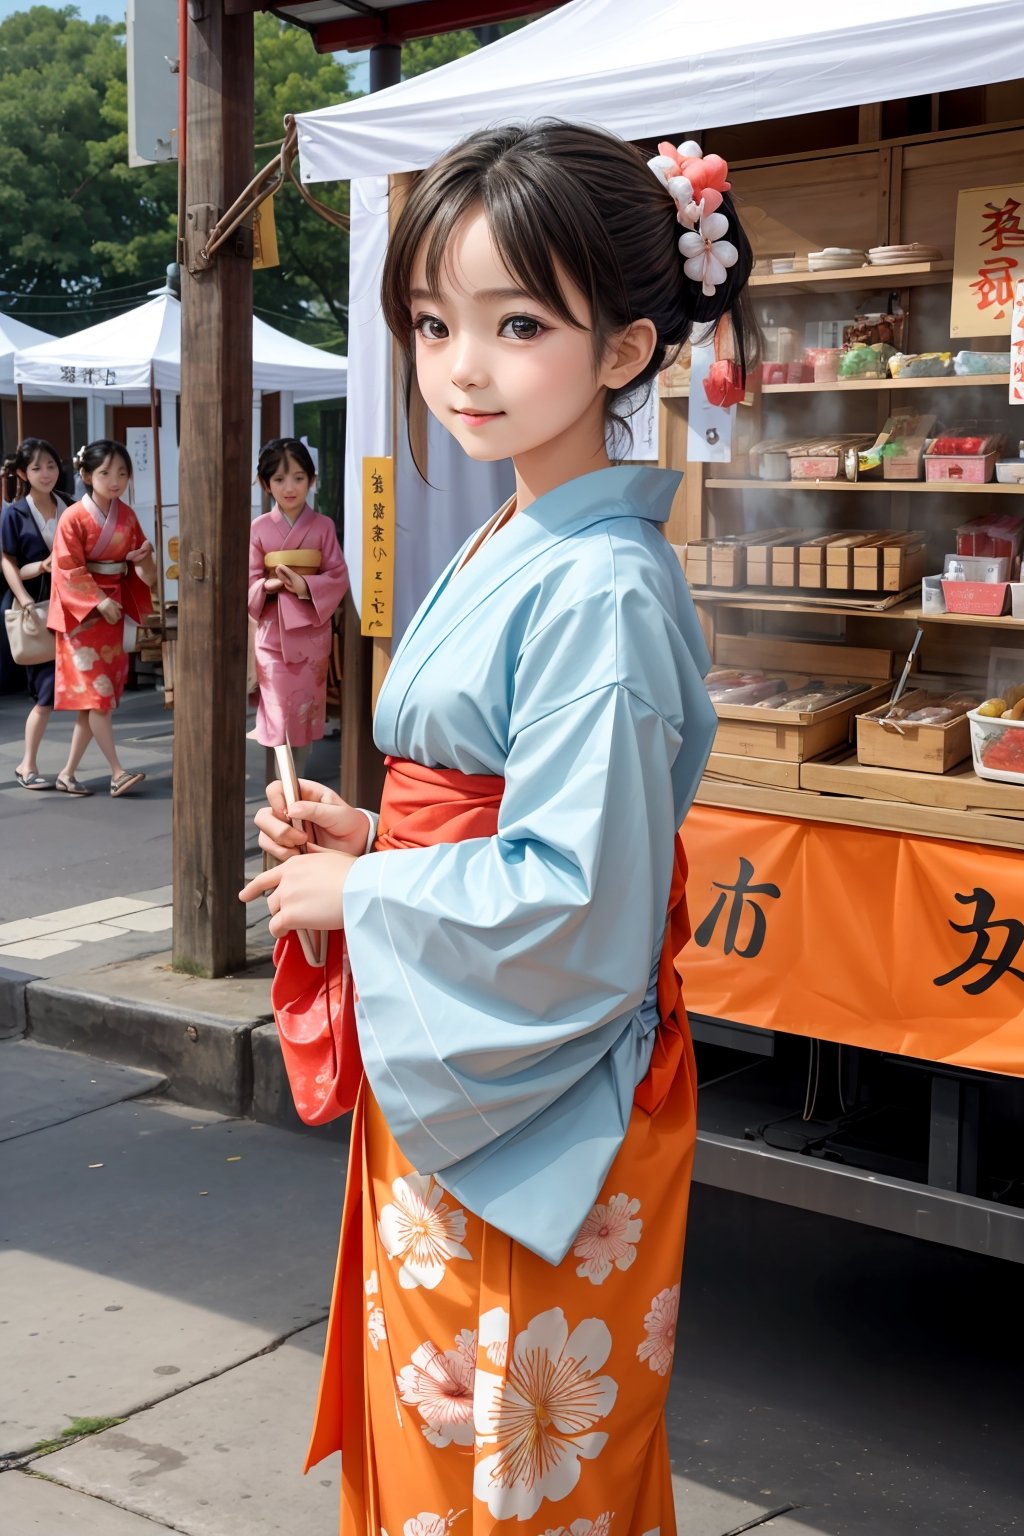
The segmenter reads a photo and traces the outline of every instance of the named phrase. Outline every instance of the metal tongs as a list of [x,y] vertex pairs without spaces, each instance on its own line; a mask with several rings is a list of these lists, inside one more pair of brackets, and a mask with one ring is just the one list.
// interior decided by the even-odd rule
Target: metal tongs
[[884,727],[903,735],[903,731],[897,721],[891,719],[891,710],[898,702],[905,691],[916,655],[924,635],[924,629],[919,626],[916,631],[904,668],[889,701],[890,713],[880,717],[879,723]]
[[[278,776],[282,785],[286,806],[293,804],[301,800],[301,792],[290,745],[286,744],[273,748]],[[296,930],[304,956],[311,967],[321,967],[326,963],[328,934],[324,931]],[[305,832],[311,842],[317,842],[315,826],[305,823],[299,818],[290,818],[294,827]],[[310,851],[306,843],[298,848],[300,855]]]

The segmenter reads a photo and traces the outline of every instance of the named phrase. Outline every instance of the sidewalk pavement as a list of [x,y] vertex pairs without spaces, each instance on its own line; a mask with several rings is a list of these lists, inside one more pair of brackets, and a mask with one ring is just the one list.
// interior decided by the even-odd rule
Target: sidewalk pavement
[[[0,1183],[6,1208],[0,1262],[0,1530],[7,1536],[151,1536],[163,1529],[196,1536],[329,1536],[337,1531],[338,1459],[299,1475],[315,1396],[340,1217],[345,1151],[338,1127],[300,1134],[170,1102],[158,1076],[28,1041],[0,1042]],[[670,1385],[668,1419],[680,1536],[735,1536],[750,1529],[776,1536],[998,1536],[1022,1530],[1019,1471],[1021,1335],[1016,1323],[1019,1280],[1015,1267],[696,1186],[693,1194],[676,1366]],[[561,1511],[545,1506],[523,1536],[564,1524]]]
[[[174,715],[163,707],[162,693],[145,689],[126,693],[114,718],[118,750],[126,767],[146,772],[145,782],[116,801],[109,796],[109,771],[94,744],[89,747],[77,776],[95,792],[90,798],[73,798],[55,791],[27,792],[13,778],[21,752],[28,696],[0,695],[0,947],[0,967],[34,977],[54,977],[143,956],[169,946],[171,922],[171,778]],[[252,816],[265,797],[265,748],[247,740],[245,797],[247,871],[257,867],[258,855]],[[40,753],[41,772],[52,779],[64,762],[74,716],[54,711]],[[336,734],[313,746],[308,775],[337,788],[340,762],[339,739]],[[247,919],[255,937],[266,934],[266,911],[260,903]]]

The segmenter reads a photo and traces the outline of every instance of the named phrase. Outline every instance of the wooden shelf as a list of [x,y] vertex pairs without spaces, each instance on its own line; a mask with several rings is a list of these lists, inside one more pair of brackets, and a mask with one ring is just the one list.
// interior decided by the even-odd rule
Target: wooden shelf
[[1000,386],[1009,391],[1009,374],[963,376],[953,375],[928,378],[886,379],[859,379],[843,381],[768,384],[762,385],[761,392],[765,395],[788,394],[814,394],[820,392],[834,392],[842,394],[860,391],[893,392],[911,389],[935,389]]
[[828,794],[851,794],[860,798],[919,805],[1024,818],[1024,787],[981,778],[974,772],[970,759],[945,774],[929,774],[859,764],[855,754],[850,753],[830,761],[820,760],[801,764],[800,783],[805,790]]
[[931,623],[976,626],[1011,631],[1024,631],[1024,620],[1010,616],[994,617],[952,613],[924,613],[917,601],[903,602],[886,609],[871,608],[850,604],[802,601],[797,593],[790,599],[767,599],[763,593],[753,590],[720,593],[690,588],[695,603],[759,611],[894,620],[924,624]]
[[779,296],[837,291],[860,287],[872,292],[942,283],[951,281],[953,261],[926,262],[877,266],[867,265],[855,268],[828,271],[779,274],[754,274],[749,280],[748,286],[752,293]]
[[859,492],[892,494],[919,493],[966,495],[964,494],[1024,496],[1024,485],[1009,485],[992,482],[984,484],[964,484],[930,481],[856,481],[764,480],[756,478],[716,478],[708,478],[704,483],[707,490],[744,490],[753,489],[789,492]]
[[[964,810],[929,803],[923,805],[905,800],[868,798],[855,795],[815,791],[808,788],[788,789],[761,784],[735,783],[704,777],[695,796],[697,802],[789,818],[871,828],[993,846],[1024,848],[1024,819],[980,807]],[[907,774],[901,777],[918,780],[930,776]],[[807,764],[801,769],[801,779],[806,779]]]

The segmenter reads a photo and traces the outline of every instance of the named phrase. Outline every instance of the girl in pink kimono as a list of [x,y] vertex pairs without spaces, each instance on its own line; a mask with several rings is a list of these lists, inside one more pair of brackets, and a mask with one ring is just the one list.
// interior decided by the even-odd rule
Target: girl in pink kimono
[[261,448],[257,471],[261,486],[275,500],[270,512],[255,518],[251,527],[248,608],[256,624],[255,655],[259,700],[255,736],[265,746],[291,745],[299,768],[311,743],[323,737],[332,617],[350,586],[347,568],[332,520],[313,511],[309,503],[316,471],[307,447],[299,440],[276,438]]

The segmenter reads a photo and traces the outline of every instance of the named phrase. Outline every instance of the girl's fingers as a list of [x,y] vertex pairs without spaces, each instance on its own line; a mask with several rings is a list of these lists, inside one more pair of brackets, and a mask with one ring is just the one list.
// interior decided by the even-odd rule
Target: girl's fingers
[[246,902],[256,899],[276,887],[280,880],[284,864],[280,864],[274,868],[259,873],[243,887],[239,894],[239,899]]
[[281,862],[293,857],[297,856],[297,850],[293,847],[286,847],[276,842],[265,832],[261,832],[258,839],[258,845],[261,850]]
[[254,817],[254,823],[260,830],[278,842],[293,849],[303,845],[308,839],[305,832],[292,826],[291,822],[283,816],[283,811],[279,813],[269,807],[261,808]]

